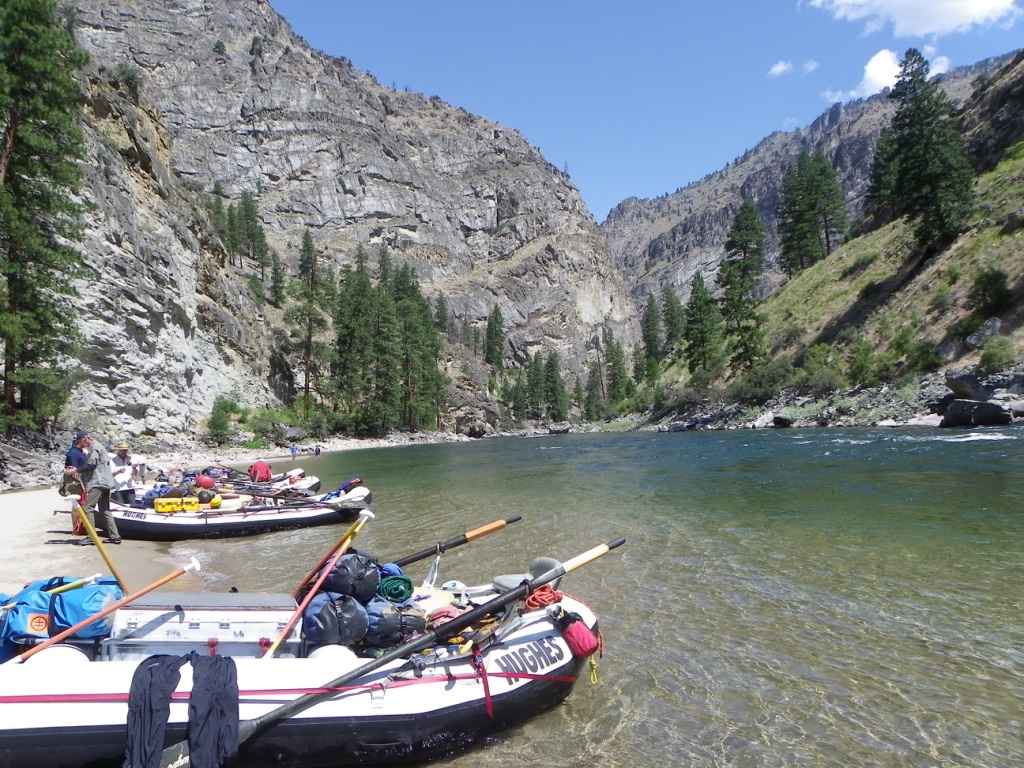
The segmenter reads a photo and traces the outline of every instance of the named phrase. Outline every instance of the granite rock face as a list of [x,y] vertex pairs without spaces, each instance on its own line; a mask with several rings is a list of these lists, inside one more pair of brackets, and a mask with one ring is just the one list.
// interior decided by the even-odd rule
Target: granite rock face
[[261,405],[276,402],[290,382],[272,374],[267,362],[278,352],[263,324],[259,305],[224,264],[225,253],[211,233],[203,205],[176,177],[168,165],[171,142],[156,111],[136,103],[123,82],[104,70],[92,69],[85,85],[84,126],[87,152],[83,198],[90,203],[82,245],[89,277],[77,284],[80,295],[69,310],[78,313],[83,337],[78,383],[65,415],[69,423],[100,431],[114,439],[190,431],[208,414],[217,395],[237,394],[244,402]]
[[[312,50],[264,0],[142,2],[138,0],[80,0],[76,36],[100,72],[134,72],[141,109],[119,111],[117,98],[97,108],[106,138],[95,138],[96,170],[89,187],[97,208],[87,245],[90,263],[112,258],[125,289],[112,298],[107,288],[87,288],[79,309],[89,342],[83,360],[90,376],[81,405],[115,416],[127,431],[193,428],[216,394],[240,389],[243,404],[276,403],[290,391],[287,343],[275,343],[274,323],[248,293],[243,275],[220,266],[223,256],[192,188],[210,190],[219,181],[229,198],[252,192],[269,241],[287,264],[296,265],[303,231],[311,230],[318,248],[338,266],[351,262],[360,243],[373,255],[385,244],[395,260],[415,266],[426,296],[443,293],[457,320],[482,328],[496,303],[506,320],[509,363],[524,363],[536,350],[557,351],[566,371],[581,371],[597,350],[605,326],[628,347],[639,338],[635,314],[623,277],[574,185],[517,132],[426,96],[387,89],[346,61]],[[138,286],[141,275],[154,283]]]

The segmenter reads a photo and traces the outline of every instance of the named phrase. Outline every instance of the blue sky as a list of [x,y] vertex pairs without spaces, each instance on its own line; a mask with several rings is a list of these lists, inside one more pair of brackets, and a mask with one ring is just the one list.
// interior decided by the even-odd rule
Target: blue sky
[[899,60],[910,46],[924,52],[936,73],[1015,50],[1024,44],[1024,0],[522,0],[500,3],[489,0],[401,1],[269,0],[310,45],[329,54],[346,57],[386,86],[421,92],[520,131],[554,165],[567,170],[595,218],[602,222],[611,208],[628,197],[653,198],[673,191],[720,169],[775,130],[791,130],[809,123],[832,103],[872,94],[895,79]]

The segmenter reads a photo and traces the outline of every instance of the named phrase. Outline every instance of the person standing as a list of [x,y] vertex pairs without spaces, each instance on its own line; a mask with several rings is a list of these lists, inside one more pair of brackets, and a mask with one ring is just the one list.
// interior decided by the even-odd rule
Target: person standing
[[[77,471],[86,489],[86,500],[82,506],[90,523],[95,526],[94,508],[98,510],[103,519],[104,527],[108,538],[103,543],[120,544],[121,539],[109,507],[110,491],[114,484],[109,455],[103,445],[99,443],[87,432],[79,432],[76,436],[76,444],[81,443],[83,448],[88,448],[85,465],[77,470],[73,467],[65,467],[65,474],[71,474]],[[89,545],[94,543],[90,537],[78,541],[78,545]]]
[[297,445],[293,442],[290,447],[290,450],[292,461],[294,461],[297,455],[298,451]]
[[315,460],[319,461],[321,454],[322,451],[320,446],[316,445],[314,452]]
[[115,445],[115,454],[111,461],[111,466],[114,486],[111,492],[111,497],[115,502],[130,507],[135,500],[134,478],[133,474],[134,461],[130,454],[130,446],[124,442]]

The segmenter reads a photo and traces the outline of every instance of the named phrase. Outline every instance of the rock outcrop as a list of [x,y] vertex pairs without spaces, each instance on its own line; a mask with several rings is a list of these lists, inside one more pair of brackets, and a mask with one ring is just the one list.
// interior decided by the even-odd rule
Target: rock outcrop
[[[120,279],[132,288],[137,274],[156,271],[161,283],[115,313],[109,301],[86,297],[79,307],[92,350],[83,361],[91,381],[82,404],[105,415],[116,405],[104,390],[113,375],[120,391],[130,390],[137,373],[184,382],[185,386],[133,384],[136,422],[146,400],[167,401],[158,419],[150,407],[142,427],[124,417],[124,429],[192,428],[217,393],[240,387],[242,403],[261,405],[287,398],[290,382],[287,341],[247,293],[244,275],[209,269],[219,247],[192,224],[203,216],[193,200],[182,200],[180,177],[188,188],[210,190],[217,181],[230,197],[253,193],[270,244],[288,265],[296,263],[303,232],[312,230],[317,247],[339,266],[352,261],[358,244],[388,247],[394,259],[414,266],[427,296],[443,293],[457,320],[482,328],[497,303],[507,323],[509,363],[524,363],[537,350],[557,351],[567,373],[584,371],[607,326],[628,346],[638,337],[635,315],[623,278],[573,183],[515,131],[424,95],[387,89],[346,61],[312,50],[264,0],[145,2],[141,0],[83,0],[77,4],[77,37],[101,70],[130,73],[146,108],[134,116],[111,113],[104,119],[118,149],[104,148],[147,177],[144,201],[106,187],[102,174],[90,190],[100,209],[89,240],[90,259],[122,254],[126,242],[138,253],[137,241],[158,238]],[[185,345],[193,348],[169,366],[155,349]],[[238,365],[235,348],[251,357]],[[489,422],[480,410],[470,421]],[[139,341],[121,345],[124,335]]]

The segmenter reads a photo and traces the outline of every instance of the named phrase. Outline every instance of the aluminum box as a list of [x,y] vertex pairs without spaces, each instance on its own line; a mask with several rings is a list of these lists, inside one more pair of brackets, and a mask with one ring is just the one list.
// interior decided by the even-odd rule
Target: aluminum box
[[[267,645],[275,640],[287,624],[297,607],[295,600],[289,594],[203,593],[152,593],[115,612],[109,639],[103,641],[105,658],[109,660],[143,658],[158,653],[183,655],[192,651],[209,654],[212,649],[218,655],[261,657]],[[297,621],[277,651],[280,656],[298,656],[301,622]]]

